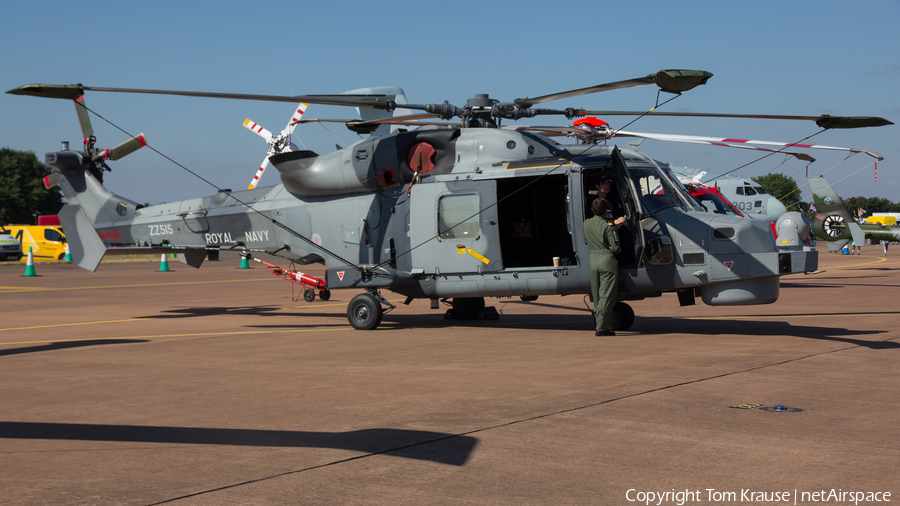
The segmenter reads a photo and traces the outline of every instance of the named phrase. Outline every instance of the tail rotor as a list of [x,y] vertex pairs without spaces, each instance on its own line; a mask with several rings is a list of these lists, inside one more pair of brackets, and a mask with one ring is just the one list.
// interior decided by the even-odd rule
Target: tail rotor
[[[89,157],[80,157],[81,161],[89,164],[88,170],[102,183],[103,181],[102,172],[112,170],[106,165],[105,160],[118,160],[148,144],[143,133],[129,139],[110,149],[101,150],[95,147],[96,140],[90,119],[89,113],[82,94],[73,100],[82,134],[84,146],[84,152]],[[90,159],[89,163],[85,158]]]
[[291,142],[291,137],[298,121],[300,121],[309,103],[300,103],[296,109],[287,125],[278,135],[274,135],[268,130],[249,119],[245,119],[243,126],[258,135],[265,140],[269,147],[267,154],[247,188],[252,190],[256,187],[269,164],[269,157],[279,153],[296,150],[296,148]]

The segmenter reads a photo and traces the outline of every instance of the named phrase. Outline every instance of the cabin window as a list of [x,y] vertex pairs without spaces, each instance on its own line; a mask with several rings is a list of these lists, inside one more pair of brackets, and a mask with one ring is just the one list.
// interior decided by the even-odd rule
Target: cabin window
[[442,196],[438,203],[438,231],[440,239],[473,239],[478,236],[480,211],[479,206],[480,200],[478,195],[474,193],[462,193]]

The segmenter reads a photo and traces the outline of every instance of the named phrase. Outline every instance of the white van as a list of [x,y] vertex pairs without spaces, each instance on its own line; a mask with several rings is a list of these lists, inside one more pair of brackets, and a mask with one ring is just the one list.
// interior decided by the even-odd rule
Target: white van
[[16,239],[2,226],[0,226],[0,260],[14,260],[18,261],[23,256],[21,243]]

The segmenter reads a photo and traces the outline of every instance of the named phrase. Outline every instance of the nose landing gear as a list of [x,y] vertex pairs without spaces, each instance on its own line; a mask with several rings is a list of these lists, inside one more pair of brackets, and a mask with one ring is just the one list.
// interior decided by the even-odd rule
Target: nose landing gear
[[[372,330],[378,327],[382,320],[384,313],[396,308],[375,290],[369,290],[368,292],[355,296],[350,302],[348,306],[347,313],[348,320],[352,327],[357,330]],[[382,304],[386,305],[388,309],[383,309]]]

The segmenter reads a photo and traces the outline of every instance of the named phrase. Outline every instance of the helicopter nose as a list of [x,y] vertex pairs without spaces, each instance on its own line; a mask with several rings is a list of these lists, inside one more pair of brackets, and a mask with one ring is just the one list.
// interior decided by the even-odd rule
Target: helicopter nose
[[785,205],[778,199],[770,196],[767,202],[766,208],[760,212],[765,213],[764,216],[759,216],[763,219],[770,222],[774,222],[782,215],[787,212]]

